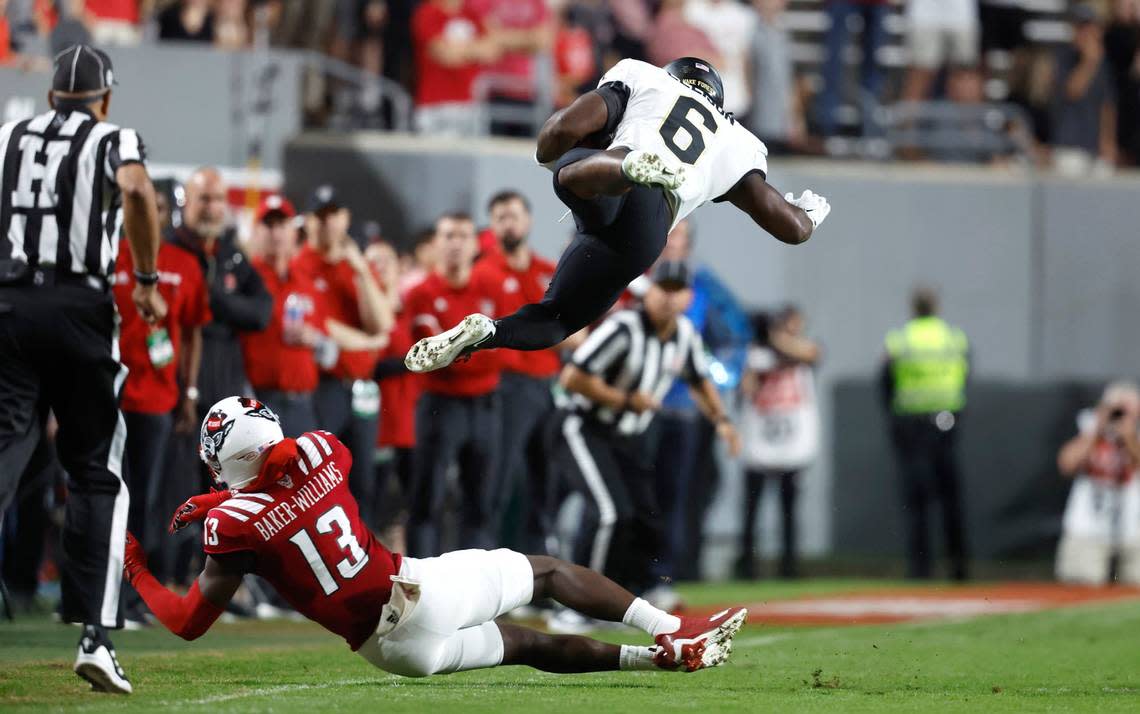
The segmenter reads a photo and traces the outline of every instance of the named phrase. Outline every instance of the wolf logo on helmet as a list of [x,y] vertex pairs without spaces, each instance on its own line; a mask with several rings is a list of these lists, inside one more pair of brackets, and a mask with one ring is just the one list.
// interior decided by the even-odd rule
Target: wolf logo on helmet
[[261,418],[280,423],[279,417],[266,405],[255,399],[246,397],[241,397],[237,399],[241,405],[247,408],[246,415],[249,416]]
[[221,400],[212,407],[202,424],[199,455],[209,468],[216,481],[226,483],[232,489],[238,489],[254,482],[270,448],[284,439],[278,416],[267,406],[254,398],[234,396]]
[[202,425],[200,440],[200,457],[214,473],[220,472],[221,466],[217,456],[224,444],[234,424],[234,420],[227,420],[224,412],[215,409],[209,413]]

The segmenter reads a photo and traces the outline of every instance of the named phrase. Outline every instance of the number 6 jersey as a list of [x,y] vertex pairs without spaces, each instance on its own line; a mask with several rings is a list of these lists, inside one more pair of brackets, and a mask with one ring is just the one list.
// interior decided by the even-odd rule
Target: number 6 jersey
[[239,492],[209,512],[204,523],[204,552],[214,555],[247,551],[255,555],[254,573],[266,579],[299,612],[347,640],[354,651],[377,629],[383,605],[389,600],[392,584],[389,577],[399,572],[400,556],[385,549],[360,519],[357,503],[349,491],[347,478],[353,460],[346,447],[329,432],[315,430],[297,438],[298,459],[277,482],[259,492]]
[[767,177],[767,150],[763,142],[712,103],[701,93],[685,85],[662,69],[641,61],[627,59],[619,62],[602,77],[598,86],[620,82],[629,92],[622,117],[608,148],[622,147],[650,151],[665,157],[674,157],[685,166],[685,180],[677,190],[665,191],[674,212],[673,227],[702,204],[719,199],[747,174],[755,171]]

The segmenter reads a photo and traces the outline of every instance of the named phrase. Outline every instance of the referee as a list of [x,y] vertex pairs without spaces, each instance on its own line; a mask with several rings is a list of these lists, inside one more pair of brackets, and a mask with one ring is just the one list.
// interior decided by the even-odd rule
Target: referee
[[575,548],[575,561],[606,574],[636,592],[645,592],[656,586],[645,566],[659,558],[664,539],[665,520],[659,509],[653,464],[656,449],[646,434],[663,397],[679,377],[688,383],[701,414],[716,424],[718,433],[734,454],[739,451],[739,438],[708,375],[702,339],[684,313],[692,299],[690,269],[683,262],[663,262],[653,271],[653,281],[640,308],[613,313],[576,351],[561,375],[561,385],[572,395],[569,407],[560,414],[562,440],[554,454],[555,468],[585,497],[587,508]]
[[59,423],[58,452],[69,478],[67,508],[62,537],[62,619],[83,625],[74,671],[100,692],[131,693],[131,685],[118,663],[106,629],[123,625],[119,607],[129,495],[121,473],[126,432],[118,401],[127,370],[119,361],[116,307],[109,286],[122,228],[129,240],[137,285],[131,298],[144,319],[152,323],[162,318],[167,308],[156,289],[159,240],[154,190],[144,166],[144,149],[137,132],[105,122],[111,100],[112,64],[106,53],[86,45],[74,45],[56,56],[49,102],[52,111],[0,127],[0,404],[0,518],[17,490],[30,457],[42,436],[48,410],[53,411]]

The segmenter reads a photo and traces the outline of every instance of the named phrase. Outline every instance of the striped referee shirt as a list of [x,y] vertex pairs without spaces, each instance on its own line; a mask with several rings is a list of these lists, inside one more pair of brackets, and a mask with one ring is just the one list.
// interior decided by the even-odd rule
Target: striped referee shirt
[[17,260],[33,267],[53,267],[62,272],[103,277],[111,276],[116,258],[122,218],[120,193],[114,177],[119,167],[127,163],[145,161],[145,149],[137,133],[97,119],[85,109],[48,112],[0,127],[0,156],[2,160],[0,191],[0,260]]
[[[638,391],[646,393],[660,401],[666,394],[679,377],[694,386],[708,377],[708,367],[702,339],[690,320],[683,315],[678,318],[677,327],[667,340],[660,339],[643,309],[619,311],[606,319],[573,354],[572,363],[580,369],[592,375],[600,375],[607,384],[624,392]],[[596,404],[583,395],[575,394],[571,397],[570,408],[603,424],[612,425],[617,433],[631,436],[644,432],[653,419],[652,411],[639,414],[629,411],[620,411]]]

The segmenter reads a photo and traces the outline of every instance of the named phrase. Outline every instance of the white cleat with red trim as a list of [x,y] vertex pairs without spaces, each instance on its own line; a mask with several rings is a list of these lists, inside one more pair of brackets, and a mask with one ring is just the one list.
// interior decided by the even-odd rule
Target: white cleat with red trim
[[723,664],[731,653],[733,638],[745,622],[748,611],[742,607],[734,607],[719,612],[710,617],[682,617],[680,629],[672,633],[658,635],[654,640],[661,649],[655,657],[656,664],[663,669],[683,669],[690,672]]

